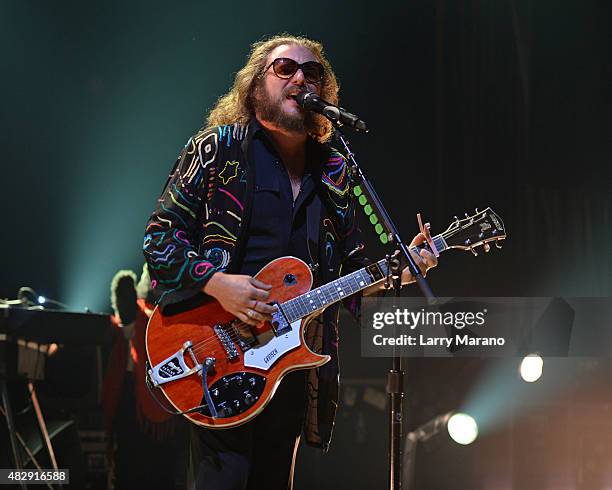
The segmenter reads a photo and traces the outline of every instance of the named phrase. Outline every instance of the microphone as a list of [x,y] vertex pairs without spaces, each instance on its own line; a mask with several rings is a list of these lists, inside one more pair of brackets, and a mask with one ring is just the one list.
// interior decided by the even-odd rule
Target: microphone
[[363,132],[368,132],[366,123],[353,114],[326,101],[314,93],[307,91],[301,91],[293,97],[299,105],[305,109],[313,111],[326,117],[333,122],[339,123],[351,127],[356,130]]

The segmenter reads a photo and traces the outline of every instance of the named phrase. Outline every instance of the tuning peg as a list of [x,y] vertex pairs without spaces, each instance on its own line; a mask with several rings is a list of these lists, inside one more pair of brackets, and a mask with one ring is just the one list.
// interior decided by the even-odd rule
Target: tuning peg
[[485,243],[483,247],[485,253],[488,253],[490,251],[490,247],[489,243]]
[[475,211],[475,213],[478,214],[479,212],[478,208],[476,206]]
[[470,248],[470,250],[474,256],[478,256],[478,255],[477,251],[473,248]]
[[465,216],[467,218],[469,218],[469,215],[466,211]]
[[498,241],[495,241],[495,244],[496,248],[501,249],[502,247],[501,243],[500,245],[500,240],[496,240]]

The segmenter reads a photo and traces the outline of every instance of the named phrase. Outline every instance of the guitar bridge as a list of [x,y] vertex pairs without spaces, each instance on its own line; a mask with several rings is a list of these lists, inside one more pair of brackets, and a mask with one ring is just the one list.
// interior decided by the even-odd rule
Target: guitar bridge
[[238,352],[232,339],[230,335],[222,325],[216,325],[212,328],[214,332],[224,349],[228,359],[228,361],[232,361],[238,358]]
[[[148,375],[154,387],[162,384],[181,379],[201,371],[203,366],[198,362],[192,349],[192,342],[188,341],[184,343],[182,348],[175,353],[148,370]],[[184,359],[186,351],[188,352],[194,364],[194,368],[189,368]]]

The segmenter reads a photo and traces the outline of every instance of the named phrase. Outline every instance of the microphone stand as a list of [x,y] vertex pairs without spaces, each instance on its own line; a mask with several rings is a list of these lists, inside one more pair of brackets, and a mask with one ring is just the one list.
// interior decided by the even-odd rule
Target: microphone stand
[[[336,134],[345,149],[351,183],[351,187],[359,185],[372,208],[379,218],[390,244],[398,251],[408,265],[423,296],[431,303],[436,299],[417,265],[411,256],[406,245],[372,186],[357,163],[354,153],[350,149],[348,142],[340,128],[340,124],[332,118],[328,118],[332,121],[336,130]],[[387,376],[387,391],[390,403],[388,413],[389,444],[388,446],[389,490],[400,490],[402,485],[402,415],[404,392],[404,373],[402,369],[402,358],[397,353],[397,349],[394,345],[393,350],[392,365]],[[388,255],[387,259],[388,267],[393,279],[392,284],[395,294],[396,301],[400,297],[401,283],[401,261],[397,259],[397,254]]]

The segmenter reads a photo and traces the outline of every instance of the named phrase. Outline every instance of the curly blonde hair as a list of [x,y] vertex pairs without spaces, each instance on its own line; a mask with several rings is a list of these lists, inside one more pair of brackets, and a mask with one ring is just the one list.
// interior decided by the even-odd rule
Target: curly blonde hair
[[[207,122],[208,127],[235,123],[246,124],[255,115],[254,96],[257,87],[266,68],[267,57],[273,50],[282,45],[300,45],[311,51],[324,68],[324,76],[321,86],[321,97],[334,105],[338,105],[338,99],[339,85],[330,63],[326,57],[321,43],[304,37],[284,33],[253,43],[247,63],[236,74],[232,88],[219,99],[208,115]],[[315,115],[314,119],[315,123],[308,133],[318,141],[322,143],[330,139],[332,132],[332,125],[324,116]]]

